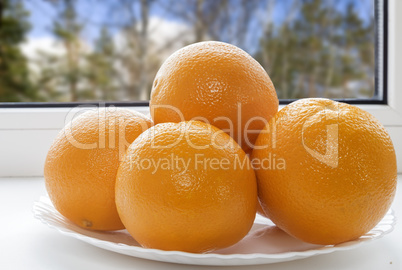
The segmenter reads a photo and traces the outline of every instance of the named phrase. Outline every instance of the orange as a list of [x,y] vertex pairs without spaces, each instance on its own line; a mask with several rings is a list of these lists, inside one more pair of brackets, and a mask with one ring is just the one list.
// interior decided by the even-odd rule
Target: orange
[[276,225],[291,235],[304,241],[316,244],[335,244],[358,238],[372,229],[384,216],[392,203],[396,189],[397,179],[396,156],[390,136],[380,122],[367,112],[354,106],[325,99],[303,99],[292,103],[280,110],[260,134],[251,159],[260,167],[255,165],[260,199],[265,213]]
[[249,159],[244,152],[230,136],[215,127],[199,121],[159,124],[149,129],[133,142],[119,168],[116,183],[116,205],[122,221],[129,233],[144,247],[198,253],[226,247],[236,243],[246,235],[252,226],[256,214],[257,194],[257,186],[254,172]]
[[151,121],[141,114],[123,109],[110,108],[108,109],[92,110],[84,113],[67,124],[58,135],[51,146],[46,159],[44,171],[46,188],[51,200],[58,211],[64,216],[81,227],[96,230],[115,230],[124,228],[116,211],[114,186],[120,159],[124,156],[125,151],[130,143],[145,130],[151,126]]
[[151,114],[155,124],[166,122],[178,122],[186,120],[199,120],[213,125],[223,130],[233,137],[240,146],[247,152],[252,148],[259,133],[268,121],[278,111],[278,100],[273,83],[261,65],[248,54],[236,46],[221,42],[210,41],[197,43],[187,46],[175,52],[163,63],[154,80],[150,103]]

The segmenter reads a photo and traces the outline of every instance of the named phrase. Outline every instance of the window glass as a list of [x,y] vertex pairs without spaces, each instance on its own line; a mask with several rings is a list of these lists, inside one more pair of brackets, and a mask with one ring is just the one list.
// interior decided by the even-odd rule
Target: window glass
[[374,0],[204,0],[121,0],[117,1],[95,0],[25,0],[4,0],[0,12],[0,102],[130,101],[148,100],[153,79],[160,65],[175,50],[192,43],[207,40],[220,40],[239,46],[258,60],[268,73],[273,81],[280,99],[294,99],[306,97],[350,98],[355,99],[376,99],[382,94],[375,91],[375,30],[376,26]]

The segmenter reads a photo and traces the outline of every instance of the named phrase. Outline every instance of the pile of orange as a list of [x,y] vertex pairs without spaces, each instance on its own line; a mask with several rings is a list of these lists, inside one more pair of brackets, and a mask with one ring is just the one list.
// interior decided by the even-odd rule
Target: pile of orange
[[288,234],[307,242],[319,244],[335,244],[358,238],[370,230],[379,222],[391,205],[396,189],[396,158],[391,139],[382,125],[370,114],[354,106],[325,99],[303,99],[290,104],[278,112],[278,101],[274,86],[264,69],[249,55],[235,46],[219,42],[203,42],[188,46],[171,55],[161,67],[155,78],[151,94],[150,109],[153,122],[142,115],[123,109],[95,110],[83,114],[68,124],[60,133],[49,150],[45,165],[45,177],[46,187],[53,204],[60,213],[79,226],[95,230],[116,230],[125,228],[143,247],[192,252],[205,252],[230,246],[242,239],[250,231],[257,209]]

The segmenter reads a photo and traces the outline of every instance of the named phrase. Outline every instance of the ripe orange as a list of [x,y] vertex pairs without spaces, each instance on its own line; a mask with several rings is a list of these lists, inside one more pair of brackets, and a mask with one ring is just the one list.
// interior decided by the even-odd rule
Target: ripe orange
[[48,153],[44,168],[45,182],[48,193],[56,209],[64,216],[76,224],[82,227],[95,230],[115,230],[124,228],[117,213],[114,197],[115,197],[114,186],[120,159],[124,156],[125,151],[130,143],[145,130],[151,126],[151,121],[142,115],[128,110],[112,108],[116,111],[109,109],[93,110],[84,113],[69,123],[57,136]]
[[154,80],[150,102],[151,114],[155,124],[166,122],[178,122],[186,120],[197,120],[209,123],[223,130],[233,137],[240,146],[247,152],[252,148],[259,133],[268,121],[278,111],[278,100],[273,83],[261,65],[248,54],[236,46],[221,42],[210,41],[197,43],[184,47],[173,54],[163,63]]
[[[358,238],[373,228],[387,212],[393,200],[396,191],[397,177],[396,158],[392,142],[385,128],[371,115],[358,107],[325,99],[301,99],[281,109],[260,134],[252,158],[260,161],[262,165],[256,171],[260,200],[266,215],[279,227],[288,233],[304,241],[317,244],[335,244]],[[272,166],[275,162],[281,166]]]
[[129,148],[118,172],[116,183],[116,205],[122,221],[128,231],[143,247],[191,252],[204,252],[229,246],[237,242],[247,234],[253,223],[256,212],[257,190],[255,175],[248,158],[244,152],[230,136],[213,126],[197,121],[176,123],[164,123],[156,125],[137,138]]

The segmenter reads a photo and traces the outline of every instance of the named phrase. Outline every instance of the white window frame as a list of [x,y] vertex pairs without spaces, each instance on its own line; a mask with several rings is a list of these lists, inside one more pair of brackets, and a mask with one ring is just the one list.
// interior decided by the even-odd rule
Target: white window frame
[[[57,133],[64,126],[66,118],[72,108],[2,108],[0,111],[0,177],[18,177],[39,176],[43,176],[43,166],[47,151]],[[398,0],[389,0],[388,25],[388,105],[356,105],[369,112],[382,122],[389,132],[393,141],[396,150],[398,163],[398,172],[402,172],[402,49],[402,35],[398,34],[402,28],[402,1]],[[130,107],[130,109],[138,111],[146,114],[150,111],[148,107]]]

